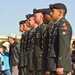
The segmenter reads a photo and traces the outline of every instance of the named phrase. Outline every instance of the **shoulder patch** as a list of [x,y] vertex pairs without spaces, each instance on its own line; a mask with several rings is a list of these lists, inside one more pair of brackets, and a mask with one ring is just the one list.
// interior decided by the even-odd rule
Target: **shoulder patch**
[[66,19],[62,19],[63,23],[65,20]]
[[65,22],[61,27],[61,29],[67,30],[67,26]]

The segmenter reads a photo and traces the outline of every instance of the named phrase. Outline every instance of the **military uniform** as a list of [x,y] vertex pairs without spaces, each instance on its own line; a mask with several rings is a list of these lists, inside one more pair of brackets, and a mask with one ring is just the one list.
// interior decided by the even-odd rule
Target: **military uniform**
[[44,25],[43,23],[37,27],[40,29],[36,31],[35,29],[35,31],[36,35],[35,33],[34,40],[34,53],[36,58],[35,60],[36,64],[35,62],[36,75],[42,75],[42,63],[43,55],[42,57],[43,53],[43,46],[42,41],[43,43],[42,39],[44,31],[43,29]]
[[54,62],[55,58],[55,52],[53,48],[54,48],[54,43],[52,41],[53,37],[52,32],[53,31],[55,22],[53,21],[51,21],[48,25],[49,29],[48,30],[49,34],[49,38],[48,51],[48,59],[47,70],[51,71],[55,71],[56,67],[56,63]]
[[[50,68],[50,70],[54,69],[54,71],[53,72],[51,72],[51,75],[56,75],[59,74],[59,69],[60,69],[60,72],[62,74],[63,71],[63,75],[67,75],[67,73],[71,71],[71,59],[70,59],[70,41],[71,41],[71,36],[72,36],[72,29],[68,21],[65,19],[65,17],[64,17],[66,14],[67,13],[67,9],[66,6],[63,4],[62,3],[56,3],[52,5],[52,4],[50,4],[50,8],[52,10],[52,15],[53,17],[51,18],[56,21],[52,30],[50,32],[51,33],[50,36],[51,36],[51,47],[50,47],[50,51],[48,55],[49,56],[49,60],[51,56],[54,62],[53,63],[55,63],[55,67],[54,68]],[[57,16],[60,16],[57,19],[56,16],[53,16],[57,14]],[[61,11],[63,14],[60,13],[58,15],[57,12],[60,12]],[[53,54],[51,54],[51,51],[53,52]],[[58,11],[59,9],[60,11]],[[63,70],[61,70],[62,68]],[[55,73],[54,71],[56,71]],[[54,9],[56,9],[54,10]],[[57,12],[56,11],[57,10]],[[56,74],[56,73],[58,73]],[[62,11],[61,10],[62,10]],[[55,12],[55,13],[54,12]],[[60,14],[60,15],[59,15]]]
[[34,40],[33,39],[33,35],[34,31],[32,30],[31,29],[28,33],[28,39],[27,52],[27,75],[35,75],[35,69],[33,61],[33,56],[34,48],[33,50],[34,46],[34,43],[33,45]]
[[[47,59],[46,53],[47,55],[48,52],[45,53],[45,50],[48,48],[47,45],[44,44],[48,41],[46,40],[45,42],[45,38],[47,38],[47,34],[45,30],[46,30],[45,24],[42,23],[42,24],[37,27],[31,32],[30,32],[29,36],[30,34],[29,38],[30,42],[29,50],[28,54],[29,52],[29,58],[31,59],[28,59],[32,61],[29,61],[29,62],[28,66],[29,64],[29,68],[32,72],[33,71],[34,74],[37,75],[42,75],[42,73],[44,70],[46,63],[44,59]],[[47,48],[46,49],[46,47],[47,47]],[[44,50],[44,48],[45,48],[45,49]],[[44,56],[44,54],[45,54],[45,55]],[[46,57],[45,58],[45,56],[46,56]],[[44,62],[43,63],[43,61],[44,61]]]
[[26,52],[27,48],[26,50],[27,42],[28,33],[26,32],[25,31],[22,35],[22,36],[20,44],[20,50],[19,63],[20,75],[26,75],[27,62],[27,52],[26,54],[27,50]]
[[[72,37],[72,29],[70,25],[68,22],[64,17],[60,19],[56,24],[58,25],[58,29],[57,32],[59,36],[56,38],[59,39],[59,42],[57,43],[57,41],[55,41],[56,43],[59,44],[59,49],[58,49],[58,46],[56,47],[58,49],[59,52],[57,53],[58,61],[57,65],[58,67],[63,67],[64,68],[64,71],[71,71],[71,59],[70,59],[70,41],[71,41],[71,37]],[[60,54],[58,55],[58,53]],[[58,30],[60,30],[58,31]],[[58,32],[59,32],[59,33]],[[66,53],[66,54],[65,54]],[[65,64],[66,63],[66,64]]]
[[[55,64],[55,67],[49,68],[49,70],[52,70],[52,68],[55,70],[54,71],[56,70],[56,67],[61,67],[64,68],[64,72],[68,72],[71,71],[71,65],[70,52],[70,43],[72,34],[72,30],[70,25],[67,20],[63,17],[64,18],[62,18],[55,24],[53,29],[51,31],[51,35],[50,36],[52,37],[51,41],[50,53],[49,51],[50,55],[49,53],[49,60],[51,56],[54,60],[53,60]],[[53,55],[51,52],[51,51],[53,51]],[[64,75],[66,75],[65,73]]]
[[[43,63],[44,65],[43,65],[43,70],[44,70],[44,72],[47,71],[47,66],[50,67],[54,68],[54,63],[53,62],[54,62],[53,59],[51,58],[48,60],[48,53],[50,53],[50,44],[51,44],[51,37],[50,34],[52,34],[50,32],[51,31],[54,25],[54,21],[49,18],[50,19],[43,22],[46,22],[47,21],[49,23],[46,25],[45,31],[42,42],[43,41]],[[51,11],[50,8],[47,8],[47,9],[42,9],[42,13],[44,15],[44,14],[47,14],[50,15]],[[51,54],[53,54],[53,51],[51,51]],[[51,21],[49,22],[49,21]],[[48,62],[49,61],[49,63]],[[49,63],[51,63],[49,64]],[[48,60],[48,61],[47,60]]]
[[42,74],[44,75],[47,69],[48,57],[47,59],[48,55],[48,51],[49,39],[49,30],[48,32],[49,28],[46,24],[45,26],[43,26],[42,30],[43,28],[42,40],[41,39],[42,45],[41,43],[42,47],[42,52],[43,50],[42,57]]

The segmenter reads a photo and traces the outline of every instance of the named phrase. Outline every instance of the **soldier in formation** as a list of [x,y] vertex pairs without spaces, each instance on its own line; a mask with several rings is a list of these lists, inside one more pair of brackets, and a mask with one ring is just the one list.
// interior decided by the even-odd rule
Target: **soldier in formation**
[[72,30],[71,26],[67,20],[65,18],[66,12],[67,14],[67,9],[65,5],[61,3],[54,3],[56,4],[52,4],[48,7],[50,8],[38,9],[33,9],[33,14],[30,14],[26,15],[26,19],[23,24],[24,34],[23,32],[22,37],[20,43],[20,51],[19,60],[20,58],[19,63],[20,72],[21,74],[19,75],[66,75],[71,71],[71,67],[70,50],[70,43],[72,34]]

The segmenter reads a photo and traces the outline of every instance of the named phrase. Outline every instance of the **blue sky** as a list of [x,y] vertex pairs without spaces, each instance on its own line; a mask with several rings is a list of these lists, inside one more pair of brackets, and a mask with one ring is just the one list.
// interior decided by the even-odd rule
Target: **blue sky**
[[66,17],[67,19],[70,23],[72,27],[73,31],[73,35],[75,36],[75,25],[74,27],[75,21],[74,22],[75,18],[75,9],[74,11],[75,0],[70,1],[72,0],[0,0],[0,35],[9,35],[11,33],[15,33],[16,35],[20,35],[19,28],[19,21],[25,19],[25,15],[29,13],[32,13],[34,8],[38,8],[36,9],[43,8],[48,8],[50,3],[51,4],[52,4],[60,2],[65,4],[67,7],[68,11]]

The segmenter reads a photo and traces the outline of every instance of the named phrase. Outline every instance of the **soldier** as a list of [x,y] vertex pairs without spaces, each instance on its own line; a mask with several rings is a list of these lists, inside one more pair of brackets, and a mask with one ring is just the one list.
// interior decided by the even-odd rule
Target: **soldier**
[[[27,64],[30,65],[30,70],[31,70],[31,72],[33,71],[33,67],[35,67],[35,71],[36,73],[34,73],[38,75],[38,74],[44,74],[46,70],[46,66],[47,66],[46,64],[47,64],[47,53],[48,53],[48,40],[50,40],[48,39],[49,37],[48,37],[48,34],[46,30],[47,28],[46,27],[45,24],[44,25],[40,27],[40,26],[37,26],[37,24],[36,23],[38,23],[39,24],[40,22],[39,22],[39,18],[34,22],[35,18],[34,18],[34,15],[29,18],[29,23],[31,27],[33,27],[34,29],[33,32],[30,32],[29,36],[30,36],[29,41],[31,42],[29,44],[31,43],[31,46],[29,46],[29,52],[28,52],[30,56],[29,56],[31,60],[31,63]],[[41,57],[40,64],[41,64],[40,67],[42,69],[37,72],[37,67],[36,67],[36,64],[38,61],[36,60],[37,59],[37,56],[36,56],[37,54],[36,54],[36,51],[38,53],[39,56],[41,55],[40,59]],[[36,12],[36,15],[37,15],[37,13],[40,13],[39,17],[41,15],[41,12],[39,11]],[[41,35],[39,37],[41,38],[38,38],[36,36],[39,36],[37,34]],[[36,48],[41,48],[37,51],[37,49]],[[37,42],[36,45],[34,45],[35,42]],[[35,46],[37,45],[37,47],[35,48]],[[39,43],[39,40],[40,40],[40,43]],[[34,55],[31,57],[31,55]],[[33,65],[30,64],[33,63]],[[34,62],[32,62],[33,60]],[[39,67],[39,64],[38,67]],[[37,22],[35,23],[35,22]],[[31,35],[33,35],[31,36]],[[37,39],[35,40],[35,39]],[[31,40],[33,40],[31,41]],[[40,45],[38,46],[38,45]],[[40,50],[40,49],[42,49]],[[35,65],[33,66],[33,65]],[[43,19],[42,19],[43,20]],[[42,21],[43,22],[43,21]],[[33,36],[33,37],[32,36]],[[32,38],[31,38],[32,37]],[[37,40],[37,41],[36,41]],[[37,44],[38,43],[38,44]],[[40,47],[39,47],[40,46]],[[42,53],[41,53],[42,52]],[[33,54],[32,53],[33,53]],[[35,53],[35,54],[34,54]],[[30,75],[30,74],[29,75]]]
[[32,31],[34,29],[30,26],[29,21],[29,19],[32,15],[33,17],[33,14],[27,14],[26,16],[27,20],[26,23],[28,27],[30,27],[30,30],[28,31]]
[[19,30],[22,34],[24,32],[23,27],[24,22],[25,24],[25,20],[21,20],[19,23]]
[[[27,75],[35,75],[35,66],[34,57],[35,59],[34,52],[34,47],[33,40],[34,42],[33,38],[34,34],[33,36],[34,30],[38,25],[35,23],[34,19],[34,15],[32,14],[28,14],[28,17],[27,17],[29,21],[29,25],[31,28],[28,34],[29,35],[28,40],[27,53],[27,62],[28,60],[27,65]],[[32,29],[33,29],[33,30],[32,31]]]
[[[30,18],[29,21],[30,25],[35,29],[30,32],[29,33],[29,40],[27,41],[30,41],[28,45],[29,45],[27,51],[29,50],[29,52],[27,52],[29,59],[28,57],[29,61],[28,64],[29,62],[28,66],[29,64],[29,70],[32,71],[34,70],[34,72],[35,70],[34,75],[42,75],[42,56],[41,43],[41,38],[42,38],[41,34],[43,22],[43,16],[41,12],[37,10],[36,11],[36,15],[35,13],[34,17]],[[32,72],[28,75],[32,75],[34,73]],[[35,22],[34,23],[34,21],[35,21]],[[36,25],[36,23],[37,23],[37,24]],[[37,26],[38,25],[40,26]],[[30,62],[32,63],[29,63]],[[33,65],[32,66],[32,64],[33,64]]]
[[[44,43],[44,47],[47,47],[43,49],[46,49],[46,50],[44,50],[45,53],[44,53],[45,59],[44,62],[46,62],[45,64],[47,64],[47,65],[43,65],[47,67],[46,67],[44,72],[46,71],[46,73],[44,73],[49,75],[50,73],[47,71],[49,66],[52,68],[54,67],[54,64],[53,61],[54,61],[53,59],[48,60],[48,54],[50,52],[51,36],[50,35],[51,32],[50,32],[52,29],[53,28],[55,22],[52,20],[52,18],[51,18],[51,11],[50,8],[45,8],[45,9],[42,9],[42,12],[44,16],[44,21],[47,25],[46,25],[47,26],[46,33],[47,33],[47,37],[44,39],[44,42],[46,42],[46,43]],[[50,62],[48,63],[47,60]],[[51,55],[53,52],[51,52]],[[51,65],[49,63],[51,63]],[[47,42],[47,41],[49,41]],[[48,52],[46,53],[46,52]],[[47,45],[48,45],[48,46]],[[46,61],[45,61],[46,60]]]
[[53,28],[51,27],[53,26],[55,22],[52,20],[51,13],[51,9],[49,8],[46,8],[42,9],[43,18],[43,22],[48,25],[49,28]]
[[21,74],[22,70],[21,70],[23,66],[21,65],[23,65],[20,61],[20,60],[23,62],[23,60],[21,60],[22,59],[21,55],[22,57],[22,54],[21,54],[23,50],[21,50],[22,46],[21,48],[22,38],[22,36],[24,32],[23,27],[24,22],[25,24],[25,20],[21,20],[19,23],[19,31],[22,33],[20,43],[20,50],[19,61],[19,67],[18,65],[19,71],[19,75]]
[[44,24],[47,24],[52,20],[50,14],[51,11],[50,8],[44,8],[43,10],[42,8],[43,20]]
[[[56,3],[52,5],[50,5],[50,9],[52,10],[52,20],[56,21],[54,26],[52,30],[51,29],[51,34],[50,35],[52,39],[51,40],[51,47],[49,55],[48,56],[50,61],[50,58],[53,58],[54,62],[52,63],[55,63],[56,67],[55,69],[55,67],[51,68],[49,66],[50,74],[53,75],[58,75],[62,74],[63,75],[67,75],[69,71],[70,73],[71,69],[71,65],[70,52],[70,44],[72,33],[72,29],[69,23],[65,18],[66,12],[67,14],[67,9],[65,5],[61,3]],[[53,53],[50,52],[53,51]],[[50,62],[49,64],[51,64]]]
[[43,16],[41,12],[40,11],[42,10],[36,10],[38,11],[34,11],[35,22],[39,25],[38,26],[37,28],[39,28],[37,32],[36,31],[36,36],[33,38],[37,39],[33,42],[36,42],[34,48],[35,46],[35,53],[37,61],[36,60],[37,64],[36,71],[37,75],[43,75],[46,69],[47,55],[48,51],[47,53],[48,49],[48,39],[49,41],[48,37],[47,30],[46,32],[47,28],[46,26],[43,22]]
[[23,24],[23,30],[25,31],[22,35],[21,41],[20,44],[20,52],[19,61],[19,65],[20,75],[26,75],[27,73],[27,69],[26,71],[27,65],[27,52],[26,54],[27,50],[26,52],[27,48],[27,46],[26,48],[27,44],[28,32],[30,28],[28,27],[27,27],[26,23],[26,19]]

